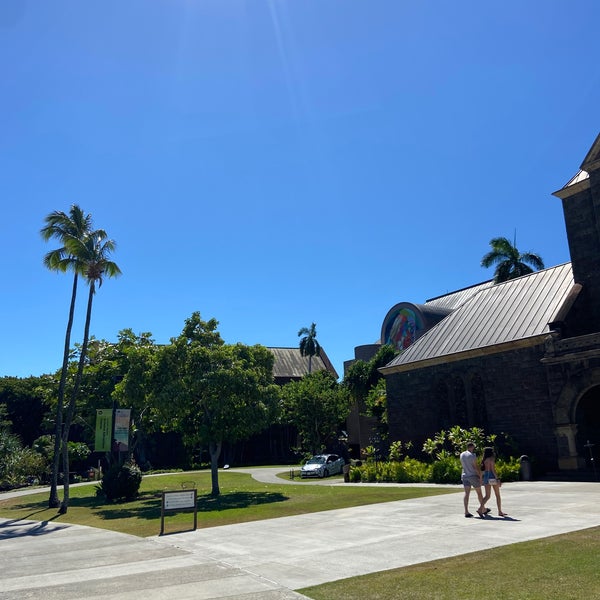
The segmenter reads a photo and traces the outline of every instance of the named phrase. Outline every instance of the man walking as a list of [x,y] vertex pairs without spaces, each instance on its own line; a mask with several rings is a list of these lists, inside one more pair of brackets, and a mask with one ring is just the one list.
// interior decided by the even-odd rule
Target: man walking
[[460,454],[460,460],[462,467],[462,473],[461,478],[464,488],[464,503],[465,517],[469,518],[473,516],[468,510],[468,506],[471,488],[475,488],[479,501],[480,505],[477,512],[482,519],[486,513],[481,489],[482,483],[482,475],[481,470],[477,462],[477,458],[475,452],[475,446],[473,442],[467,443],[467,449]]

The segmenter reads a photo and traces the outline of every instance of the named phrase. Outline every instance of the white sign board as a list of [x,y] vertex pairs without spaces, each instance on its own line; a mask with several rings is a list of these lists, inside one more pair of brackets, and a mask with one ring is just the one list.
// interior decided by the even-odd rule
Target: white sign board
[[172,492],[164,492],[164,510],[176,510],[188,508],[194,508],[196,501],[196,492],[193,490],[190,491]]

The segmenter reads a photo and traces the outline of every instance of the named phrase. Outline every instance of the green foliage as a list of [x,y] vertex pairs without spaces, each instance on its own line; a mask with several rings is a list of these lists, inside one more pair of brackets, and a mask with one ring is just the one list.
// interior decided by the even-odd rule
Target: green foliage
[[486,435],[483,429],[476,427],[465,429],[458,426],[454,426],[448,431],[442,430],[433,437],[426,440],[423,446],[423,452],[434,458],[440,458],[450,451],[456,457],[466,448],[467,443],[473,442],[477,448],[481,448],[486,445],[493,445],[496,439],[496,435]]
[[144,375],[148,405],[159,420],[164,431],[177,431],[181,433],[185,444],[191,450],[208,446],[213,476],[213,495],[219,495],[217,463],[223,442],[236,442],[261,431],[274,420],[278,406],[279,388],[273,384],[273,353],[263,346],[225,345],[217,329],[218,322],[214,319],[204,322],[196,311],[186,322],[181,335],[158,349],[149,364],[149,370]]
[[400,461],[402,456],[405,452],[405,450],[410,450],[412,447],[412,442],[408,442],[404,443],[399,440],[393,442],[390,446],[388,459],[391,461]]
[[299,330],[298,335],[300,338],[299,348],[302,356],[308,356],[309,360],[308,371],[309,375],[312,371],[312,356],[320,356],[321,348],[319,343],[316,338],[317,334],[316,329],[316,325],[313,321],[310,328],[304,327]]
[[495,464],[496,474],[500,480],[505,482],[512,481],[518,481],[520,478],[520,460],[515,457],[511,457],[506,460],[500,459],[496,460]]
[[516,246],[516,238],[513,244],[506,237],[498,237],[490,240],[491,251],[484,255],[481,261],[481,267],[488,268],[496,264],[494,276],[495,283],[499,283],[531,273],[535,270],[544,269],[544,264],[542,259],[539,255],[529,252],[521,253]]
[[112,502],[118,500],[132,501],[137,497],[142,480],[142,473],[138,466],[133,462],[127,462],[121,465],[117,464],[110,467],[105,473],[100,483],[97,487],[97,495],[105,497],[107,501]]
[[[375,446],[368,446],[362,450],[366,463],[360,466],[356,465],[351,467],[350,475],[351,481],[412,483],[421,482],[429,482],[441,484],[455,484],[460,482],[462,468],[458,456],[465,448],[468,442],[472,441],[480,448],[498,443],[506,447],[514,447],[510,437],[504,434],[498,436],[494,434],[486,435],[483,429],[475,427],[467,429],[456,426],[447,431],[442,430],[424,443],[423,452],[434,459],[431,463],[422,462],[414,458],[401,458],[405,451],[411,448],[411,442],[396,441],[391,444],[389,454],[389,462],[377,460]],[[499,478],[505,481],[514,481],[519,479],[520,465],[519,459],[511,457],[507,459],[496,458],[496,470]]]
[[453,456],[444,456],[432,463],[431,476],[430,482],[441,484],[455,484],[460,482],[462,470],[460,460]]
[[32,449],[22,446],[21,442],[17,436],[11,433],[5,428],[0,428],[0,489],[8,489],[23,486],[27,484],[30,478],[38,479],[42,476],[47,464],[43,457]]
[[298,430],[302,451],[312,453],[318,453],[337,440],[338,434],[349,412],[349,398],[346,390],[339,385],[331,373],[323,370],[308,374],[300,380],[288,383],[281,389],[282,409],[282,417],[285,422],[295,425]]
[[400,461],[380,462],[369,461],[360,466],[351,466],[350,471],[350,480],[354,482],[370,482],[420,483],[431,481],[432,465],[417,460],[413,458],[406,458]]

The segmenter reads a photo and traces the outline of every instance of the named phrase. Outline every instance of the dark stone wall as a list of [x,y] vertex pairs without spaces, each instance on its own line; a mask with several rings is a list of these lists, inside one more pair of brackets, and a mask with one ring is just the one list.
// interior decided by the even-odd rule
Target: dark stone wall
[[391,374],[387,377],[388,413],[391,440],[411,440],[419,450],[424,440],[440,430],[454,425],[483,427],[487,433],[507,433],[516,441],[518,455],[527,454],[535,458],[543,469],[555,469],[557,465],[557,448],[554,430],[552,403],[549,393],[546,369],[540,360],[544,355],[544,346],[541,344],[533,347],[443,364],[406,373]]
[[569,323],[572,333],[576,335],[600,331],[600,198],[598,174],[593,172],[589,175],[593,181],[590,189],[585,189],[576,194],[562,200],[563,209],[573,271],[575,282],[582,284],[583,288],[574,311],[570,316]]

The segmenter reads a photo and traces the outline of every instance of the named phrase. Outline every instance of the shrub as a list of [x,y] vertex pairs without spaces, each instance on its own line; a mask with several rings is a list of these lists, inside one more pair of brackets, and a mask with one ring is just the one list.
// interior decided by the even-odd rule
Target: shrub
[[495,464],[496,470],[496,474],[500,480],[505,482],[512,481],[518,481],[520,478],[520,462],[518,458],[512,457],[507,460],[497,460]]
[[128,501],[136,499],[142,479],[142,473],[138,466],[133,462],[127,462],[121,465],[116,464],[109,468],[105,473],[99,486],[97,486],[97,495],[102,495],[110,502],[122,499]]
[[443,456],[432,464],[431,475],[430,482],[441,484],[455,484],[460,482],[462,470],[460,460],[450,454]]

